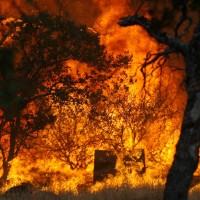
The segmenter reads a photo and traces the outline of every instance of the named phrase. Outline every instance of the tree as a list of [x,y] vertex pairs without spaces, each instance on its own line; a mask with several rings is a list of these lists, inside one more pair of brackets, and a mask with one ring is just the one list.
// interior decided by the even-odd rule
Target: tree
[[[54,109],[58,112],[58,116],[55,122],[51,125],[46,128],[44,132],[39,139],[37,143],[41,143],[41,140],[46,140],[45,144],[39,144],[44,148],[46,153],[50,151],[50,155],[57,158],[57,159],[70,166],[70,169],[74,170],[78,170],[85,169],[93,162],[93,153],[95,148],[100,141],[96,133],[95,128],[92,124],[89,118],[90,112],[90,105],[86,104],[80,99],[81,102],[67,102],[62,105],[57,105]],[[41,148],[39,151],[43,149]]]
[[[158,86],[154,86],[154,94],[149,98],[145,98],[145,93],[142,91],[135,93],[131,90],[132,85],[129,83],[130,77],[123,77],[124,83],[122,80],[122,76],[118,75],[119,82],[115,79],[112,84],[108,84],[104,89],[106,90],[107,99],[103,102],[100,101],[95,107],[95,114],[92,116],[93,122],[97,128],[96,133],[105,148],[116,152],[117,156],[120,153],[123,157],[128,148],[132,153],[139,148],[144,148],[148,165],[152,165],[151,161],[153,161],[153,168],[160,162],[160,168],[164,167],[164,160],[168,158],[166,150],[167,144],[172,136],[178,128],[174,122],[174,127],[167,128],[170,122],[174,121],[177,116],[180,116],[180,111],[172,106],[173,102],[168,96],[167,89],[163,87],[163,92],[161,95]],[[158,135],[155,137],[155,132],[159,132],[159,130],[163,131]],[[161,153],[165,155],[165,158],[161,158]],[[152,139],[153,136],[156,139]],[[151,147],[153,146],[157,149]]]
[[[175,119],[175,112],[170,108],[172,104],[167,103],[168,99],[165,95],[160,96],[160,91],[156,88],[154,98],[148,99],[148,100],[143,97],[139,99],[136,94],[134,94],[127,88],[135,85],[129,83],[130,77],[125,73],[124,69],[120,69],[123,73],[117,74],[117,77],[107,80],[102,86],[98,85],[98,89],[96,93],[90,97],[90,102],[87,102],[87,98],[84,93],[72,94],[77,96],[72,102],[66,101],[62,104],[54,104],[53,107],[54,113],[57,113],[57,118],[55,122],[46,127],[42,134],[36,139],[33,148],[35,147],[37,152],[42,155],[44,150],[47,157],[51,156],[70,166],[72,170],[86,169],[93,161],[94,149],[104,149],[114,151],[118,157],[122,159],[127,151],[135,152],[139,148],[145,147],[145,154],[153,160],[161,161],[159,153],[160,153],[169,139],[173,133],[168,129],[167,133],[160,134],[158,137],[165,135],[161,144],[159,138],[157,141],[153,142],[157,148],[154,152],[152,147],[147,148],[147,143],[151,146],[149,141],[150,127],[161,124],[164,130],[165,121]],[[30,145],[33,144],[33,140],[32,140]]]
[[[167,7],[165,7],[159,20],[156,20],[157,18],[148,19],[138,14],[142,5],[147,1],[144,0],[134,16],[130,16],[122,18],[119,23],[120,26],[129,26],[138,25],[144,28],[150,36],[156,40],[157,42],[165,45],[164,50],[156,54],[149,54],[145,62],[142,66],[141,70],[145,78],[145,68],[149,65],[156,62],[159,64],[159,61],[166,61],[171,53],[180,53],[184,59],[185,65],[185,85],[188,97],[183,119],[180,137],[176,147],[176,151],[173,162],[168,174],[164,194],[164,200],[186,200],[188,195],[188,191],[192,180],[193,174],[197,168],[199,159],[200,131],[200,83],[199,79],[200,71],[200,29],[199,6],[199,1],[173,1],[173,10],[170,10],[170,1],[165,1]],[[170,26],[172,22],[176,22],[173,30],[174,35],[161,30],[163,27]],[[151,14],[156,11],[155,9],[164,5],[162,1],[155,1],[154,3],[146,2],[154,6]],[[194,17],[189,16],[189,9],[195,7],[197,10],[197,15]],[[190,29],[194,29],[190,37],[189,41],[186,37]],[[179,13],[181,13],[180,18],[174,16]],[[162,63],[156,67],[162,67],[163,62]]]
[[[1,42],[0,62],[1,66],[0,77],[0,136],[0,150],[2,157],[3,169],[3,173],[0,179],[2,183],[7,178],[10,167],[10,161],[17,156],[21,148],[27,148],[26,141],[32,137],[36,137],[44,129],[46,125],[53,123],[56,119],[55,113],[53,113],[52,106],[57,103],[63,103],[69,101],[75,101],[77,94],[86,93],[88,102],[90,98],[92,83],[102,82],[110,77],[107,74],[127,65],[132,57],[124,55],[119,55],[115,57],[106,53],[104,46],[100,45],[99,36],[88,32],[86,26],[78,26],[70,21],[64,21],[57,17],[52,17],[46,13],[39,13],[38,15],[30,16],[23,15],[21,19],[17,19],[11,18],[2,20],[0,26],[1,38]],[[83,70],[81,66],[76,69],[71,69],[68,62],[72,60],[76,60],[80,63],[86,63],[88,67],[88,72]]]

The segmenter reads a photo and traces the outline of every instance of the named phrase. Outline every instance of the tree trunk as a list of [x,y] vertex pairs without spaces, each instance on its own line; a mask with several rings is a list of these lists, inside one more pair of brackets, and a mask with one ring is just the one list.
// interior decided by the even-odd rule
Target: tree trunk
[[16,152],[15,154],[16,149],[16,145],[17,135],[19,131],[19,125],[20,119],[19,115],[18,115],[15,120],[11,120],[10,123],[11,130],[10,137],[10,143],[8,153],[6,154],[5,150],[2,145],[0,145],[0,149],[2,156],[2,162],[3,162],[2,166],[2,170],[3,170],[2,174],[0,178],[0,185],[3,185],[7,179],[11,166],[9,163],[11,161],[16,157]]
[[164,200],[187,200],[188,196],[188,191],[192,180],[193,174],[197,168],[199,159],[199,155],[200,133],[200,92],[193,92],[188,94],[188,99],[184,115],[181,132],[180,138],[177,144],[176,148],[176,152],[172,166],[168,174],[164,194]]
[[0,186],[3,186],[5,182],[6,181],[10,170],[10,166],[7,161],[3,161],[3,172],[1,177],[0,178]]
[[186,68],[186,89],[188,94],[188,98],[183,120],[182,125],[180,137],[176,147],[176,152],[173,163],[169,172],[166,183],[164,194],[164,200],[188,200],[188,192],[192,181],[193,175],[198,166],[199,158],[200,134],[200,47],[200,25],[199,23],[194,32],[194,36],[188,45],[183,56],[185,60]]
[[193,174],[198,166],[199,151],[200,131],[200,122],[199,118],[200,112],[200,92],[198,93],[189,95],[182,126],[180,138],[176,148],[176,152],[173,163],[168,175],[165,189],[164,194],[164,200],[187,200],[188,192],[192,179]]
[[3,145],[0,145],[0,149],[2,156],[2,170],[3,170],[2,174],[0,178],[0,186],[2,186],[6,180],[10,169],[9,163],[7,162],[5,152],[2,146]]

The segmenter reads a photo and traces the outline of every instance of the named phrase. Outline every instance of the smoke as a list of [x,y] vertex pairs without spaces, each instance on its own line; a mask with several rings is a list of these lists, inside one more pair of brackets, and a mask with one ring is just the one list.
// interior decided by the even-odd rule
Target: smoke
[[[22,12],[26,14],[31,14],[36,10],[48,12],[51,14],[58,15],[62,14],[63,15],[67,15],[67,17],[76,22],[82,24],[86,24],[87,26],[91,26],[95,23],[99,16],[101,16],[103,12],[108,12],[114,8],[116,17],[122,16],[125,14],[130,14],[133,4],[131,0],[127,1],[111,0],[108,1],[104,0],[100,1],[94,0],[49,0],[48,3],[46,1],[32,0],[0,0],[0,16],[7,17],[19,17],[20,13]],[[112,23],[112,20],[109,22]]]

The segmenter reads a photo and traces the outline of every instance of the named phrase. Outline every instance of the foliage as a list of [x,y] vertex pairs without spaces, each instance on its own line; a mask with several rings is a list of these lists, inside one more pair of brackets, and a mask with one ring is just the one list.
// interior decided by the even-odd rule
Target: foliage
[[[54,105],[53,109],[57,116],[56,121],[51,125],[46,127],[41,137],[36,139],[36,143],[41,149],[37,150],[40,155],[43,151],[47,154],[57,158],[70,166],[71,170],[85,169],[92,163],[94,158],[93,156],[95,149],[103,149],[115,151],[115,152],[119,157],[118,158],[128,150],[134,151],[136,149],[141,148],[145,148],[145,151],[148,152],[148,160],[154,160],[154,165],[162,162],[160,153],[177,128],[176,126],[172,131],[169,127],[167,128],[168,122],[176,118],[181,113],[177,110],[171,108],[172,102],[164,95],[160,96],[157,87],[155,90],[155,95],[150,99],[146,99],[130,92],[125,82],[130,78],[125,76],[122,82],[122,75],[117,77],[117,79],[107,81],[102,87],[98,87],[99,97],[97,95],[95,99],[100,98],[97,100],[92,99],[90,102],[86,102],[86,97],[83,95],[79,95],[77,102],[66,102],[62,105]],[[163,131],[167,129],[167,133],[163,133],[156,137],[159,138],[153,143],[148,142],[154,134],[155,129],[159,129],[159,125]],[[166,154],[163,160],[167,159]],[[158,142],[162,139],[162,143]]]
[[[122,67],[127,67],[131,57],[126,55],[119,55],[115,57],[106,53],[105,47],[100,44],[98,35],[89,33],[85,26],[78,26],[70,21],[63,21],[57,17],[52,17],[45,13],[41,13],[36,16],[24,16],[20,19],[9,18],[2,21],[0,27],[1,37],[1,53],[5,51],[15,52],[15,56],[12,62],[1,54],[1,72],[0,83],[2,87],[0,94],[1,96],[0,107],[1,114],[0,123],[1,128],[0,133],[1,141],[0,148],[2,155],[4,173],[2,178],[6,179],[9,169],[9,161],[16,157],[21,148],[27,148],[26,142],[28,138],[37,137],[38,133],[43,130],[45,126],[54,122],[56,117],[52,110],[53,103],[64,103],[70,101],[76,101],[76,94],[85,94],[89,102],[90,93],[93,82],[102,82],[109,78],[108,74],[112,71]],[[87,63],[89,73],[86,71],[80,75],[82,69],[80,64],[78,69],[71,69],[67,61],[76,60],[80,63]]]

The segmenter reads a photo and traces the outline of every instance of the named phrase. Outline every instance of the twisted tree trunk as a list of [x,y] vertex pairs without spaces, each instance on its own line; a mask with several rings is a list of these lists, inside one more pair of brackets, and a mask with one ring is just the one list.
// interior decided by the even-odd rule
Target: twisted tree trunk
[[180,137],[176,147],[176,153],[174,157],[174,161],[168,174],[166,185],[164,193],[164,200],[187,200],[189,188],[191,184],[193,175],[198,166],[199,158],[200,134],[200,40],[199,31],[200,25],[198,25],[191,41],[188,45],[188,51],[183,55],[185,60],[186,68],[186,88],[188,96],[187,104],[185,110],[184,117],[182,125]]
[[168,174],[164,194],[164,200],[187,200],[188,196],[188,191],[192,180],[193,174],[197,168],[199,159],[199,154],[200,132],[200,92],[196,92],[198,93],[188,94],[188,100],[186,108],[182,125],[181,133],[180,138],[177,144],[176,149],[176,153],[174,159],[174,161]]

